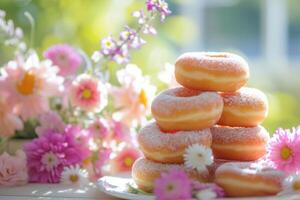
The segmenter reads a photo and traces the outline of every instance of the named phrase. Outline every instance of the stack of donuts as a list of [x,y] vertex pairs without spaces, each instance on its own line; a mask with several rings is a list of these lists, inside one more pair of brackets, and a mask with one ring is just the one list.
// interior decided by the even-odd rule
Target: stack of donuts
[[[153,190],[154,181],[164,172],[175,166],[184,169],[191,178],[204,182],[214,181],[225,190],[227,196],[252,196],[276,194],[280,189],[280,181],[283,176],[279,173],[253,166],[257,160],[266,154],[266,144],[269,139],[269,134],[260,124],[266,118],[268,110],[267,98],[262,92],[256,89],[243,87],[249,78],[249,70],[247,62],[239,56],[231,53],[220,53],[194,52],[181,55],[175,63],[175,75],[177,82],[183,86],[164,91],[155,98],[152,104],[152,114],[155,121],[142,128],[138,135],[138,142],[144,157],[137,160],[133,165],[132,176],[138,187],[143,190],[149,192]],[[215,160],[213,165],[202,171],[198,171],[184,168],[184,160],[183,156],[186,148],[194,144],[200,144],[212,149]]]

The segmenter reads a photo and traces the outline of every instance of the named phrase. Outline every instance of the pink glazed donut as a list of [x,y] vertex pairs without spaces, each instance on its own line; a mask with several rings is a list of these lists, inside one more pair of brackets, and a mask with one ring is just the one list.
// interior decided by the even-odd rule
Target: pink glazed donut
[[215,183],[224,189],[227,196],[232,197],[241,197],[260,196],[275,195],[282,190],[281,183],[285,176],[284,172],[277,170],[269,168],[263,167],[257,163],[251,162],[230,162],[222,165],[216,170],[215,179]]
[[161,130],[166,131],[164,132],[197,130],[212,127],[220,118],[222,113],[223,107],[223,100],[219,94],[215,92],[205,92],[194,90],[187,89],[182,87],[170,89],[163,92],[156,97],[153,102],[151,107],[153,116]]
[[178,58],[175,64],[175,74],[177,82],[183,86],[187,88],[208,91],[232,92],[237,90],[247,83],[249,76],[249,70],[247,62],[241,57],[237,55],[231,53],[221,52],[190,52],[182,55]]
[[156,123],[150,123],[150,124],[141,129],[137,137],[140,148],[146,158],[150,160],[162,163],[176,163],[180,164],[184,162],[183,156],[186,148],[193,144],[201,144],[205,146],[210,147],[212,142],[212,139],[210,129],[206,129],[194,131],[181,131],[171,134],[163,133],[159,128]]

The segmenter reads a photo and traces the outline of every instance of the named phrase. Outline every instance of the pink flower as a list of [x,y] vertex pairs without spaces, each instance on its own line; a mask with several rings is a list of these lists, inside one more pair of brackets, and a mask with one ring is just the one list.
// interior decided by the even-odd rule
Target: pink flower
[[92,135],[91,134],[88,130],[82,129],[81,128],[79,125],[67,125],[64,132],[67,136],[68,137],[70,137],[70,140],[74,139],[75,146],[77,146],[80,150],[81,155],[84,162],[92,155],[92,152],[90,148],[90,143],[92,139]]
[[14,186],[26,184],[28,179],[26,164],[26,157],[23,151],[18,150],[20,151],[17,151],[16,156],[12,156],[8,154],[5,152],[1,155],[0,156],[0,186]]
[[172,168],[169,172],[165,173],[162,173],[161,177],[155,181],[155,186],[154,191],[156,198],[156,200],[175,200],[173,199],[182,200],[187,200],[192,199],[192,192],[191,183],[188,177],[184,171],[180,169],[176,168]]
[[82,161],[82,155],[81,150],[73,136],[68,133],[62,134],[54,132],[48,132],[26,144],[25,144],[24,148],[27,156],[27,163],[29,178],[29,182],[46,183],[58,183],[61,177],[61,174],[64,168],[65,167],[78,164]]
[[295,127],[292,131],[288,130],[281,129],[277,129],[275,133],[271,139],[268,145],[268,153],[267,157],[268,159],[276,169],[282,170],[286,172],[294,172],[300,169],[300,147],[299,149],[300,143],[300,128],[295,129]]
[[197,192],[203,190],[209,189],[213,191],[215,193],[218,198],[221,198],[225,196],[225,193],[223,189],[214,183],[201,183],[197,181],[192,181],[192,187],[193,191]]
[[107,104],[107,94],[106,89],[102,83],[100,81],[93,77],[87,74],[82,74],[79,76],[74,80],[70,89],[70,101],[73,106],[78,107],[85,111],[89,112],[96,111],[98,112],[102,110]]
[[141,155],[141,154],[136,148],[130,147],[125,147],[121,152],[117,153],[117,155],[111,162],[112,171],[116,173],[119,172],[126,172],[131,171],[132,166],[136,159],[138,159]]
[[108,137],[109,133],[109,125],[107,121],[103,118],[98,118],[89,125],[88,130],[95,137],[102,140]]
[[140,69],[135,65],[130,64],[125,67],[127,68],[122,69],[117,72],[117,78],[121,86],[119,87],[112,87],[110,92],[113,97],[115,105],[119,110],[118,112],[114,113],[114,118],[119,120],[125,123],[129,126],[135,126],[146,121],[146,115],[150,114],[150,110],[151,102],[154,96],[156,90],[155,86],[149,84],[149,80],[148,77],[143,77]]
[[75,49],[70,46],[66,44],[59,44],[51,47],[47,49],[44,53],[44,57],[52,61],[54,65],[56,65],[59,69],[59,75],[66,77],[66,76],[75,75],[82,62],[81,56],[80,55]]
[[103,147],[99,149],[97,153],[97,157],[96,161],[94,161],[94,168],[89,170],[90,178],[92,181],[96,181],[97,180],[103,176],[103,167],[108,163],[112,150],[109,148],[107,148]]
[[131,138],[131,131],[129,127],[125,124],[120,121],[115,120],[111,120],[110,123],[111,133],[110,138],[118,142],[130,142]]
[[40,126],[36,128],[36,132],[39,136],[50,131],[51,132],[63,133],[64,129],[65,129],[65,125],[61,118],[56,112],[50,111],[50,112],[43,114],[40,117],[39,115],[39,120]]
[[31,54],[25,63],[23,60],[13,61],[9,62],[3,69],[3,77],[0,81],[0,85],[2,85],[3,90],[9,94],[8,101],[14,105],[14,112],[22,117],[23,120],[26,120],[30,118],[34,118],[41,114],[49,111],[49,106],[48,99],[49,97],[58,95],[61,90],[61,86],[64,78],[57,76],[58,68],[51,66],[51,61],[46,61],[40,62],[36,54]]
[[[0,92],[0,136],[8,137],[13,135],[14,134],[16,130],[22,130],[23,128],[23,123],[19,117],[13,113],[13,108],[11,104],[7,101],[7,95],[6,95],[2,92]],[[2,90],[0,86],[0,91]]]

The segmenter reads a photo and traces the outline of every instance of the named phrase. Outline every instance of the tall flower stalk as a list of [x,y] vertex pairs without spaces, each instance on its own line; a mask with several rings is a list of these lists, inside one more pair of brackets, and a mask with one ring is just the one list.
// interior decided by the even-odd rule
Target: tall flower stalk
[[119,37],[115,38],[111,35],[104,38],[100,41],[100,50],[94,52],[92,58],[97,64],[103,68],[92,68],[92,73],[99,73],[99,71],[104,72],[107,70],[107,62],[114,62],[121,65],[129,63],[131,57],[130,54],[130,50],[137,49],[141,48],[146,42],[143,38],[143,35],[155,35],[157,32],[155,28],[152,25],[153,19],[154,21],[156,17],[160,17],[162,23],[167,15],[168,16],[171,12],[168,8],[168,4],[163,0],[146,0],[146,8],[143,10],[134,11],[132,14],[133,17],[137,19],[137,25],[135,29],[127,25],[123,28],[125,29],[119,33]]

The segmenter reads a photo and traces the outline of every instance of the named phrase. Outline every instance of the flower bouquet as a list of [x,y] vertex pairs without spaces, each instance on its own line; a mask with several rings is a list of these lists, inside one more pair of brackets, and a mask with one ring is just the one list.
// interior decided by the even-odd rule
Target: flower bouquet
[[[137,19],[134,27],[126,26],[118,35],[105,37],[100,42],[100,49],[95,51],[90,59],[82,49],[74,47],[68,44],[56,44],[45,50],[42,56],[39,56],[35,50],[24,42],[22,29],[15,26],[12,20],[7,20],[5,11],[0,10],[0,38],[4,45],[15,50],[10,61],[1,68],[0,79],[0,139],[1,143],[0,170],[0,186],[6,186],[19,185],[29,183],[54,183],[83,184],[89,181],[94,181],[106,174],[114,174],[122,172],[130,172],[133,163],[140,155],[135,139],[136,133],[142,124],[148,120],[149,108],[153,97],[156,91],[156,87],[150,83],[149,77],[143,75],[141,70],[137,65],[130,63],[130,51],[139,50],[145,44],[144,35],[155,35],[157,32],[153,25],[157,17],[162,23],[170,13],[166,1],[146,1],[145,8],[133,12],[131,16]],[[27,142],[18,149],[13,149],[14,141],[25,140]],[[116,74],[110,74],[109,67],[112,63],[119,67]],[[32,33],[34,30],[34,19],[27,11],[25,14],[32,26]],[[111,79],[115,76],[119,84],[112,84]]]

